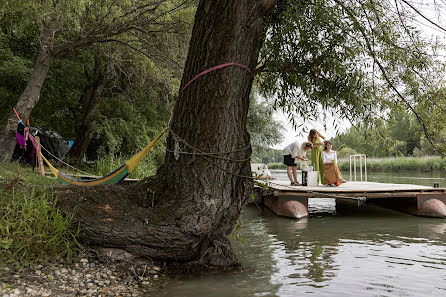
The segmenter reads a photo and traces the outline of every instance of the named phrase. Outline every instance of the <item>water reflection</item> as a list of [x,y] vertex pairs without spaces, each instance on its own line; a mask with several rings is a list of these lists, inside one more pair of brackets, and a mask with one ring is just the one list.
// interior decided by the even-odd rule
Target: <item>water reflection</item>
[[[332,207],[321,207],[322,213],[317,211],[317,206],[306,221],[301,221],[273,216],[269,216],[269,211],[265,211],[269,217],[265,224],[267,228],[276,238],[281,248],[274,251],[275,273],[271,275],[271,283],[281,286],[275,296],[293,296],[297,293],[313,293],[319,296],[424,296],[441,295],[446,288],[446,256],[444,247],[446,240],[446,222],[441,219],[422,218],[367,205],[358,207],[357,203],[340,203],[333,213]],[[339,292],[347,289],[349,293]]]
[[446,294],[446,220],[421,218],[372,206],[347,203],[334,204],[333,199],[321,200],[310,200],[310,217],[302,220],[298,220],[277,216],[265,208],[249,207],[243,212],[241,234],[244,242],[234,241],[233,244],[239,258],[245,266],[241,271],[227,273],[180,276],[167,280],[162,288],[155,286],[152,296],[295,296],[299,294],[312,294],[316,296],[442,296]]

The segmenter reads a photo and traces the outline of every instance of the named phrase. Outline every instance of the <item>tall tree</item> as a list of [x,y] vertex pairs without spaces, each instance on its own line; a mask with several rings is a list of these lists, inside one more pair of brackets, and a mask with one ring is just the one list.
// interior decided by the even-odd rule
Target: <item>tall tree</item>
[[89,144],[93,136],[92,122],[94,118],[94,114],[100,101],[103,90],[106,84],[111,78],[112,74],[111,73],[112,63],[110,59],[106,62],[101,61],[101,57],[95,55],[95,62],[91,74],[86,68],[85,72],[88,80],[91,83],[85,87],[80,99],[80,104],[81,108],[75,126],[76,135],[74,143],[70,150],[68,155],[71,161],[78,163],[82,160],[87,150]]
[[[97,43],[115,42],[128,45],[132,47],[125,35],[130,32],[149,34],[160,31],[167,31],[173,29],[178,22],[168,16],[182,6],[184,2],[161,0],[115,1],[108,0],[94,1],[76,1],[64,0],[50,1],[37,1],[3,2],[2,9],[8,13],[15,14],[27,11],[26,19],[21,21],[34,23],[39,29],[39,39],[40,43],[37,50],[37,56],[27,84],[15,107],[18,113],[24,118],[28,118],[35,105],[39,100],[41,90],[47,74],[55,58],[60,55],[68,52],[87,47]],[[15,132],[17,120],[12,110],[0,136],[0,162],[10,161],[15,144]]]
[[[168,138],[165,161],[155,176],[144,180],[132,188],[109,187],[89,189],[73,189],[71,193],[65,193],[60,203],[64,208],[77,210],[76,218],[81,221],[86,239],[95,244],[121,248],[137,256],[147,256],[158,259],[208,265],[225,266],[237,263],[228,238],[249,196],[252,186],[249,167],[250,143],[246,127],[249,98],[253,77],[245,68],[232,65],[201,76],[180,94]],[[425,66],[428,59],[424,54],[418,59],[407,52],[408,48],[396,47],[392,42],[398,35],[394,30],[394,19],[387,16],[388,6],[372,0],[280,1],[270,19],[268,13],[275,7],[276,1],[244,0],[201,0],[198,6],[188,55],[181,85],[183,86],[197,74],[216,65],[232,62],[243,64],[252,70],[256,68],[260,48],[267,35],[267,45],[278,46],[276,50],[277,56],[266,50],[262,55],[262,69],[269,77],[264,78],[270,87],[295,96],[288,103],[283,95],[276,103],[291,112],[296,110],[313,111],[313,102],[320,102],[325,107],[333,107],[342,114],[359,117],[368,115],[368,109],[379,111],[385,104],[375,96],[374,83],[377,79],[389,87],[396,86],[389,73],[395,74],[395,80],[408,69],[403,67],[407,61],[415,71]],[[286,28],[286,32],[278,31],[265,35],[267,23],[278,21],[276,29]],[[375,62],[381,70],[379,79],[368,71],[372,68],[365,61]],[[378,49],[384,51],[378,57]]]
[[[79,189],[86,200],[77,207],[79,215],[100,205],[108,204],[113,211],[108,213],[101,210],[94,215],[90,213],[83,222],[84,231],[90,241],[109,246],[122,247],[134,255],[184,262],[193,262],[205,265],[226,266],[236,264],[237,260],[229,242],[228,237],[250,195],[252,184],[249,161],[251,150],[246,125],[253,74],[246,69],[236,66],[228,66],[201,77],[192,83],[179,97],[167,142],[168,151],[163,165],[154,177],[145,179],[133,189],[100,198],[88,190]],[[258,55],[265,32],[264,16],[274,6],[274,1],[243,0],[231,1],[206,1],[200,1],[197,11],[188,55],[182,81],[182,87],[198,73],[206,69],[229,62],[241,63],[253,70],[256,68]],[[190,153],[206,152],[215,153],[217,157],[207,155],[181,154],[178,161],[172,152],[177,140],[181,150]],[[64,207],[71,208],[76,201],[68,197],[61,202]],[[121,216],[132,208],[131,215],[122,220]],[[153,208],[147,207],[153,203],[152,199],[157,200]],[[94,222],[107,222],[100,226]],[[137,234],[130,238],[128,234]]]

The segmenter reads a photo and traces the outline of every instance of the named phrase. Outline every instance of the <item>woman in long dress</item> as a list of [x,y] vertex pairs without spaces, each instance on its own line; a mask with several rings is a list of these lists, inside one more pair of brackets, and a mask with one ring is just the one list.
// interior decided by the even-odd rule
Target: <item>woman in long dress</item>
[[311,129],[308,136],[308,141],[312,143],[313,144],[313,148],[311,150],[311,161],[314,167],[313,170],[316,170],[318,173],[318,182],[322,184],[325,184],[325,179],[323,169],[322,153],[322,149],[324,144],[321,139],[325,140],[325,137],[316,130],[315,129]]
[[332,143],[329,141],[325,141],[324,150],[322,153],[323,164],[323,168],[325,177],[325,183],[329,185],[333,185],[338,186],[347,181],[343,179],[337,164],[337,152],[332,150]]

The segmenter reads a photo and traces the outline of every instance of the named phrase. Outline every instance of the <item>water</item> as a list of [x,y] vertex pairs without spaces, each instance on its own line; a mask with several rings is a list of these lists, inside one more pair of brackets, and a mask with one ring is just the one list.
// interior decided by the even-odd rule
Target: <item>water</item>
[[[247,207],[240,220],[240,232],[243,242],[234,240],[233,246],[244,268],[239,271],[224,273],[204,273],[199,275],[177,276],[159,281],[152,291],[152,296],[210,296],[214,297],[239,296],[295,296],[299,295],[322,296],[446,296],[446,220],[417,217],[372,206],[345,205],[341,208],[331,199],[309,199],[309,217],[301,220],[279,217],[266,208],[251,206]],[[444,187],[444,175],[425,175],[383,174],[369,174],[369,181],[413,183],[427,185],[431,185],[434,180]],[[285,172],[273,172],[280,180]]]

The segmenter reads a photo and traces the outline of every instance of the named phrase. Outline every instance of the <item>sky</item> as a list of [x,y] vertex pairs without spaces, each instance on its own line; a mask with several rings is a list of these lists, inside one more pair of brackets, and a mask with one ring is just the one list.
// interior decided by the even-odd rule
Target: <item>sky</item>
[[299,128],[299,130],[295,130],[290,123],[286,115],[282,112],[276,111],[273,116],[277,120],[282,123],[284,128],[282,132],[283,138],[282,142],[276,144],[271,148],[278,149],[283,149],[289,144],[296,141],[300,142],[307,141],[308,131],[311,129],[315,129],[319,131],[327,140],[331,139],[340,133],[344,132],[351,127],[351,123],[349,121],[338,118],[338,127],[334,127],[332,124],[333,119],[329,118],[325,121],[310,122],[306,123],[303,127]]

